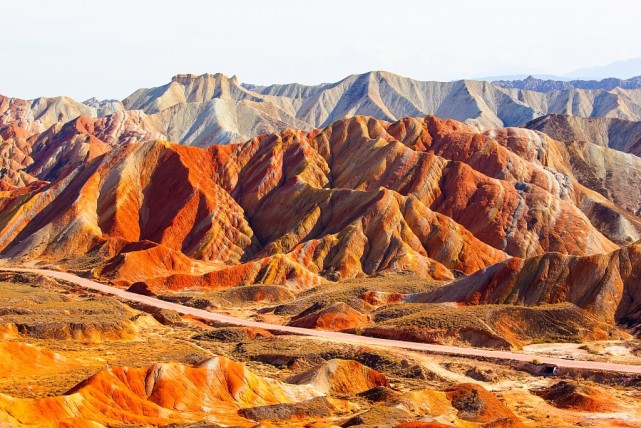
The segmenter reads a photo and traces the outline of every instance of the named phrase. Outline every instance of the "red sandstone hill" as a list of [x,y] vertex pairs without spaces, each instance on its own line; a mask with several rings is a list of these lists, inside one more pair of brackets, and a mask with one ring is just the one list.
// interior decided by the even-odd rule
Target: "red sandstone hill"
[[0,159],[1,163],[0,178],[0,191],[12,190],[26,186],[38,180],[25,170],[34,161],[31,157],[32,146],[36,136],[31,136],[22,128],[14,122],[0,128]]
[[22,399],[0,394],[0,421],[15,425],[56,426],[53,422],[65,423],[69,426],[91,426],[92,422],[108,425],[123,424],[158,426],[172,423],[206,421],[238,426],[250,426],[254,424],[237,414],[238,409],[264,405],[301,402],[321,395],[314,387],[306,385],[289,385],[263,378],[249,371],[241,364],[223,357],[216,357],[196,367],[167,363],[144,368],[114,367],[97,373],[79,384],[62,396],[56,396],[39,399]]
[[[556,252],[581,256],[611,252],[621,243],[638,238],[641,219],[576,181],[561,144],[533,131],[508,128],[482,134],[458,122],[431,117],[402,120],[391,124],[365,117],[353,117],[312,132],[290,131],[258,137],[243,144],[195,148],[157,141],[127,144],[105,119],[75,119],[45,139],[40,136],[33,151],[36,161],[30,169],[39,178],[56,180],[4,193],[0,202],[0,249],[4,257],[68,264],[70,259],[98,269],[93,272],[127,285],[143,280],[152,289],[217,288],[249,283],[282,284],[298,289],[332,280],[371,275],[388,270],[411,270],[427,278],[450,280],[456,270],[470,274],[511,257],[527,257]],[[123,121],[135,128],[136,119],[123,116]]]

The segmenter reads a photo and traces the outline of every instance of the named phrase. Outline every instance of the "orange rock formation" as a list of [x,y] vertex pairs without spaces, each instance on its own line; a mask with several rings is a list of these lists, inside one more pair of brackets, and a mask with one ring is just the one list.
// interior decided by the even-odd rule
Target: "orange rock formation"
[[[448,280],[458,271],[470,274],[513,256],[536,256],[551,251],[581,255],[607,253],[617,246],[603,234],[608,232],[583,212],[589,199],[615,212],[617,207],[574,180],[564,158],[555,156],[555,142],[533,131],[504,129],[482,134],[458,122],[434,118],[405,119],[391,124],[365,117],[353,117],[312,132],[291,131],[258,137],[243,144],[198,149],[162,142],[134,143],[114,146],[106,136],[113,127],[103,119],[77,118],[45,140],[34,153],[50,162],[35,161],[32,170],[55,182],[6,193],[0,204],[0,249],[5,257],[19,257],[53,262],[90,255],[100,268],[94,272],[125,285],[144,280],[150,289],[218,288],[250,283],[284,284],[297,291],[326,281],[369,275],[388,270],[411,270],[429,279]],[[50,153],[60,149],[61,159]],[[638,224],[627,223],[633,232]]]

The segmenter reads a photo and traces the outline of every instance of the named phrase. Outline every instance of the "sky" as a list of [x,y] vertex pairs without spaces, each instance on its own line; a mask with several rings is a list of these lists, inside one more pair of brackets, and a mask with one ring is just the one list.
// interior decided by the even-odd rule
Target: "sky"
[[557,0],[522,1],[510,0],[459,1],[369,0],[278,1],[132,0],[41,0],[5,1],[1,5],[2,24],[0,94],[22,98],[65,95],[81,100],[91,97],[122,99],[138,88],[163,85],[178,73],[223,73],[229,76],[237,75],[241,82],[263,84],[297,82],[307,84],[338,81],[348,75],[374,70],[383,70],[420,80],[451,80],[495,75],[536,73],[561,75],[579,68],[604,65],[619,60],[641,57],[641,32],[637,30],[641,7],[639,0],[613,0],[606,6],[602,0],[565,1]]

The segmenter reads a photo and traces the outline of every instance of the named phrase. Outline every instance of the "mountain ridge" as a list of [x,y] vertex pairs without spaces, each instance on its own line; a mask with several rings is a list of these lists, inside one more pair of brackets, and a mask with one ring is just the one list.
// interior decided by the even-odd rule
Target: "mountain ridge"
[[525,89],[540,92],[548,92],[560,90],[577,89],[603,89],[609,91],[616,88],[629,89],[637,89],[641,88],[641,76],[632,77],[628,79],[612,78],[606,78],[599,80],[584,80],[586,79],[573,80],[543,79],[534,77],[531,75],[521,80],[492,80],[493,84],[506,88]]
[[593,78],[600,79],[608,77],[616,77],[624,79],[633,77],[641,74],[641,58],[631,58],[624,60],[619,60],[602,66],[588,67],[580,68],[564,75],[567,77],[577,79]]
[[83,104],[66,97],[23,100],[4,97],[0,98],[0,127],[16,122],[30,133],[41,132],[59,122],[67,122],[81,115],[96,118],[118,113],[141,110],[146,123],[172,141],[201,147],[246,140],[256,135],[282,131],[288,128],[309,130],[326,126],[337,120],[356,115],[365,115],[392,122],[405,117],[422,117],[429,114],[461,121],[481,129],[520,125],[547,114],[568,114],[584,117],[609,117],[634,121],[641,120],[641,89],[623,89],[609,82],[604,89],[567,88],[548,92],[515,88],[505,88],[493,83],[470,80],[447,82],[424,82],[381,71],[351,75],[337,82],[317,85],[283,84],[264,86],[241,84],[236,76],[228,77],[222,74],[176,75],[167,84],[152,88],[140,88],[122,101],[89,99]]

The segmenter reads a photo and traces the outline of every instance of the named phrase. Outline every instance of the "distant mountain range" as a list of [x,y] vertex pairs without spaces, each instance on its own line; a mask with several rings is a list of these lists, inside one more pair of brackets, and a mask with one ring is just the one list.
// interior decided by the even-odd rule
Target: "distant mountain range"
[[641,75],[641,58],[633,58],[625,60],[621,60],[602,66],[581,68],[561,75],[556,75],[535,70],[514,72],[514,70],[523,70],[519,67],[514,67],[507,69],[499,69],[481,76],[476,80],[497,81],[502,81],[521,80],[525,79],[529,76],[544,80],[566,81],[577,80],[600,80],[613,78],[617,79],[626,80]]
[[[60,126],[79,116],[105,119],[100,126],[110,123],[130,124],[136,128],[104,128],[117,141],[116,134],[130,141],[138,135],[153,134],[185,145],[206,146],[246,140],[253,136],[292,128],[306,130],[323,127],[337,120],[357,115],[364,115],[391,122],[404,117],[420,117],[430,114],[461,121],[481,129],[520,125],[547,114],[558,114],[582,117],[607,117],[632,121],[641,120],[641,93],[639,78],[624,80],[610,79],[598,82],[562,82],[527,79],[523,81],[494,83],[468,80],[449,82],[424,82],[380,71],[346,77],[335,83],[307,86],[296,83],[266,86],[241,84],[236,77],[229,78],[221,74],[176,75],[164,86],[139,89],[122,101],[90,99],[82,103],[66,97],[25,100],[0,97],[0,128],[11,123],[24,129],[29,133],[42,133],[54,125]],[[119,112],[118,120],[109,117]]]
[[575,70],[563,76],[566,77],[576,79],[602,79],[610,77],[615,77],[623,79],[627,79],[641,75],[641,58],[633,58],[625,60],[621,60],[602,66],[583,68]]
[[625,80],[617,78],[608,78],[600,80],[565,80],[543,79],[530,76],[521,80],[499,80],[493,81],[494,84],[506,88],[512,88],[528,90],[540,92],[548,92],[560,90],[579,89],[595,90],[600,89],[610,91],[616,88],[627,89],[637,89],[641,88],[641,76],[637,76]]

